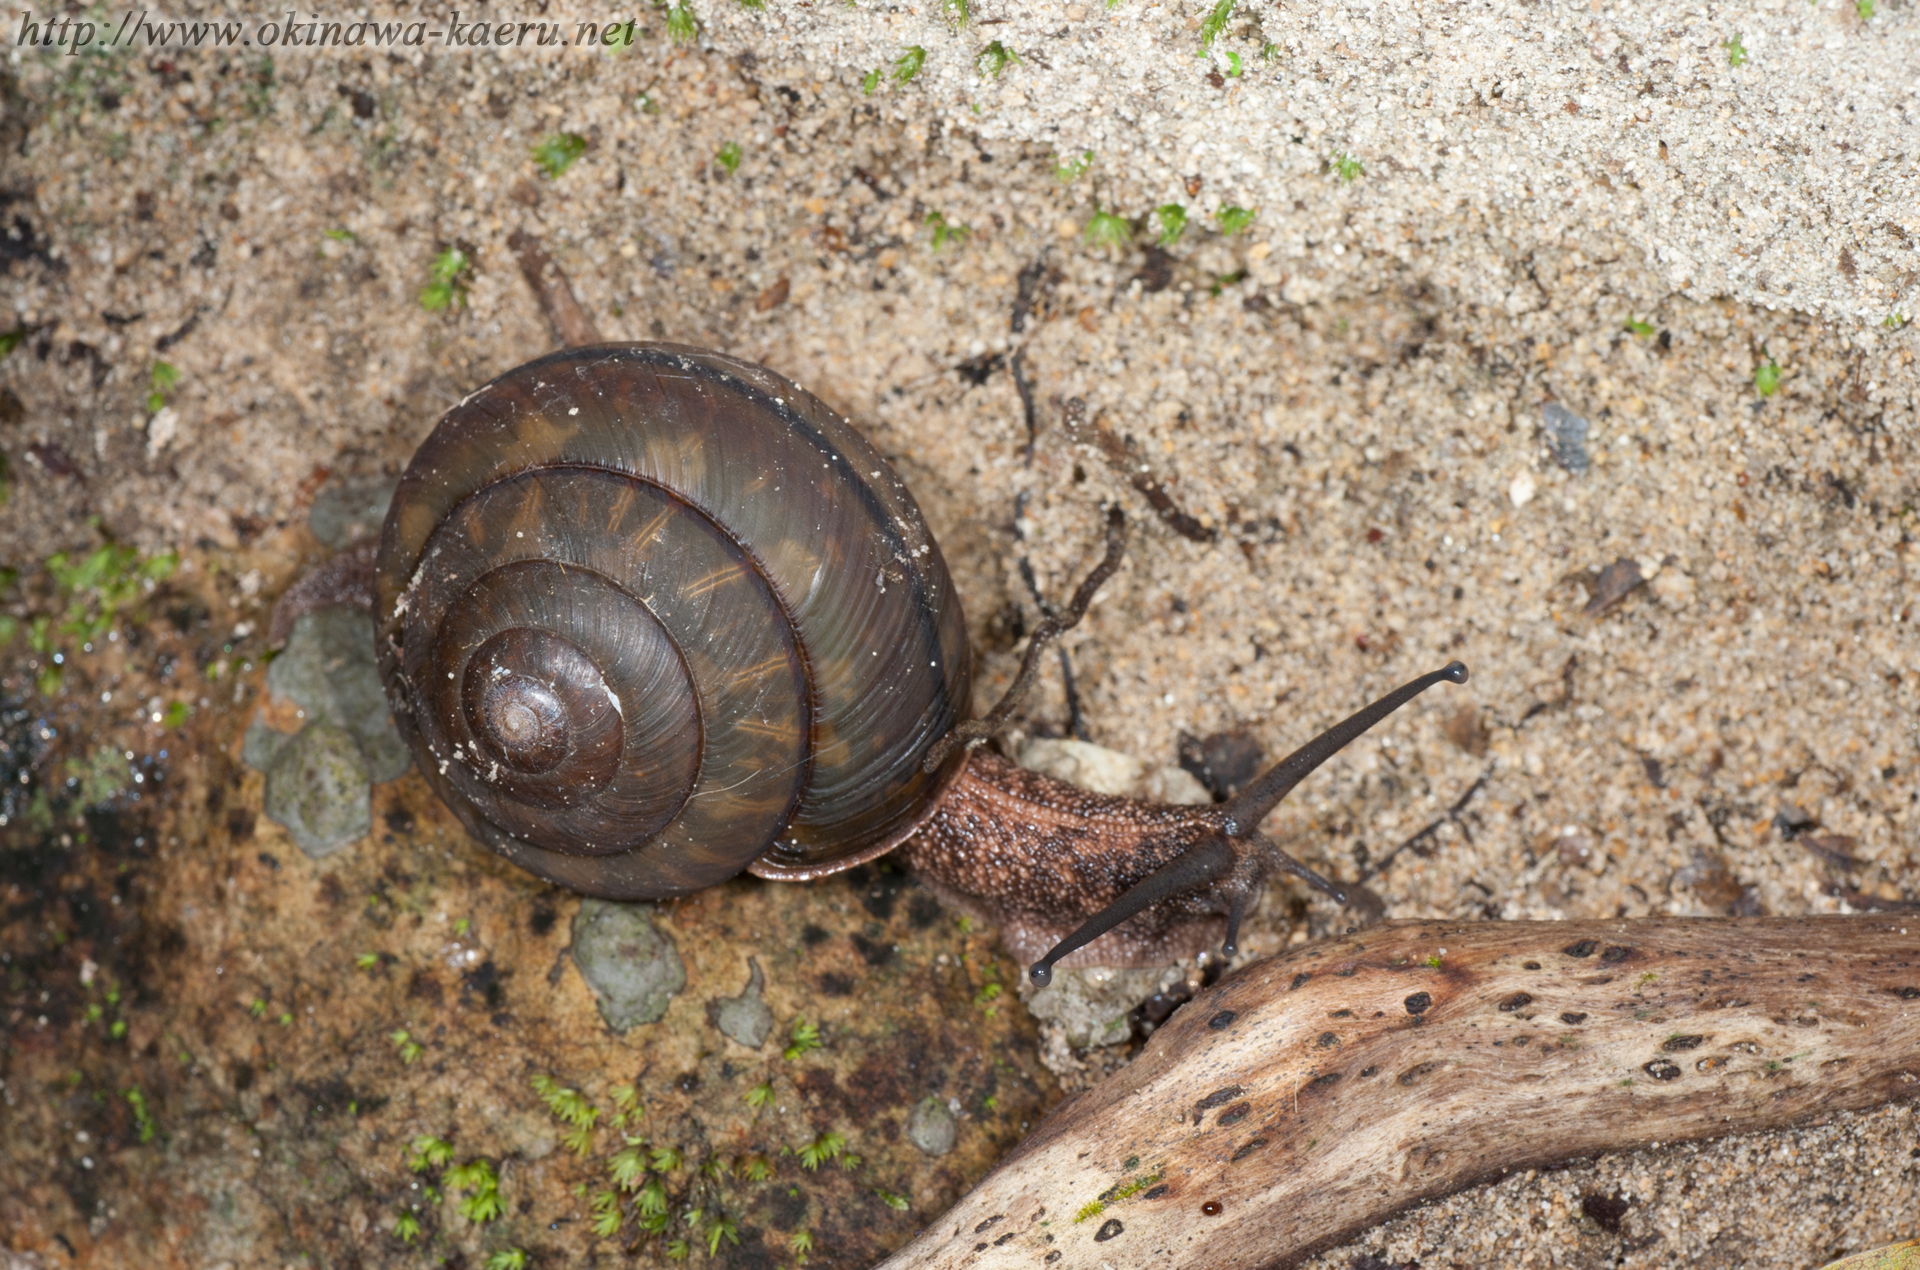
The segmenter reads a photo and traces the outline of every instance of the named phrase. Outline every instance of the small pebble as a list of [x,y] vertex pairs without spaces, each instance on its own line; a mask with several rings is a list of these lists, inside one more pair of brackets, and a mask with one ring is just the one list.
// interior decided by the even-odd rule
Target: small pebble
[[271,766],[266,770],[265,815],[285,828],[304,853],[317,860],[365,836],[371,829],[370,793],[372,788],[366,762],[351,733],[329,723],[311,723],[278,748]]
[[356,539],[376,535],[380,532],[397,483],[396,477],[377,476],[370,478],[348,478],[331,481],[317,494],[309,514],[309,527],[317,538],[337,551]]
[[594,995],[603,1018],[614,1031],[623,1033],[636,1026],[656,1022],[664,1015],[671,997],[686,986],[686,970],[672,942],[652,925],[653,906],[645,903],[625,904],[590,898],[584,900],[572,926],[572,957]]
[[305,613],[297,620],[283,652],[268,666],[268,689],[302,708],[310,721],[330,723],[348,730],[365,754],[370,777],[377,782],[395,779],[406,772],[412,759],[393,723],[375,660],[372,618],[362,610],[341,606]]
[[1563,468],[1575,475],[1582,475],[1588,470],[1590,461],[1585,447],[1590,425],[1586,419],[1557,402],[1547,402],[1541,407],[1543,431],[1554,458]]
[[915,1105],[909,1116],[907,1131],[909,1140],[925,1154],[936,1157],[948,1154],[956,1144],[958,1126],[947,1105],[937,1097],[929,1096]]
[[749,957],[749,980],[741,996],[710,1001],[708,1005],[709,1019],[724,1036],[751,1049],[760,1049],[770,1033],[774,1024],[773,1012],[760,998],[766,981],[756,958]]

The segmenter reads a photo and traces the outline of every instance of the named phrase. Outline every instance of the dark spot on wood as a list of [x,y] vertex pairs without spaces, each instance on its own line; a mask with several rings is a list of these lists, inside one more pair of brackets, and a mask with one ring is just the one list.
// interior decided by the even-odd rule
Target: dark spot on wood
[[1499,1003],[1498,1008],[1501,1012],[1514,1012],[1532,1003],[1533,999],[1531,995],[1521,991],[1510,996]]
[[1429,1062],[1420,1064],[1407,1070],[1399,1076],[1398,1081],[1402,1086],[1411,1086],[1423,1077],[1438,1068],[1439,1064],[1435,1062]]
[[1529,1036],[1514,1037],[1513,1045],[1520,1047],[1526,1046],[1532,1038]]
[[1329,1031],[1321,1034],[1317,1041],[1317,1046],[1322,1049],[1334,1047],[1339,1044],[1339,1037],[1333,1032]]
[[1602,951],[1600,959],[1603,964],[1617,964],[1633,956],[1633,951],[1630,947],[1622,946],[1608,946]]
[[1369,1078],[1378,1073],[1378,1066],[1368,1066],[1362,1070],[1359,1074],[1361,1078]]
[[1234,1085],[1215,1091],[1196,1103],[1194,1109],[1194,1124],[1199,1124],[1204,1113],[1243,1095],[1242,1086]]
[[1584,958],[1593,954],[1598,946],[1597,942],[1592,940],[1582,940],[1567,946],[1563,951],[1564,955],[1576,958]]
[[1267,1139],[1257,1137],[1250,1140],[1235,1151],[1230,1158],[1230,1162],[1237,1162],[1250,1155],[1262,1149],[1269,1144]]
[[1909,1000],[1920,999],[1920,987],[1907,986],[1899,989],[1898,994],[1899,998],[1903,1000]]
[[1055,1250],[1048,1253],[1044,1261],[1049,1264],[1059,1259],[1062,1255],[1061,1250]]
[[1302,972],[1296,974],[1292,980],[1290,990],[1296,990],[1310,980],[1311,976],[1309,973]]
[[1221,1112],[1216,1119],[1216,1126],[1224,1127],[1237,1123],[1252,1113],[1250,1103],[1241,1102]]
[[1010,1231],[993,1241],[993,1247],[999,1247],[1016,1238],[1016,1232]]
[[1695,1069],[1703,1073],[1712,1071],[1726,1064],[1728,1060],[1722,1056],[1706,1056],[1697,1061]]
[[1309,1087],[1321,1087],[1333,1084],[1341,1078],[1341,1072],[1331,1072],[1316,1077],[1309,1083]]
[[1212,1030],[1223,1030],[1231,1026],[1237,1016],[1237,1012],[1230,1010],[1224,1010],[1213,1016],[1208,1023],[1208,1027]]
[[1534,961],[1529,961],[1524,964],[1523,968],[1527,970],[1539,970],[1542,968],[1541,963]]
[[1564,1012],[1559,1017],[1560,1021],[1570,1026],[1577,1026],[1586,1020],[1588,1014],[1579,1012]]
[[985,1242],[980,1242],[975,1245],[973,1251],[977,1253],[986,1250],[989,1246],[989,1244]]
[[1423,991],[1412,994],[1405,998],[1404,1005],[1408,1014],[1415,1016],[1421,1015],[1432,1006],[1432,998],[1430,993]]
[[1582,1213],[1607,1233],[1619,1234],[1623,1220],[1629,1208],[1629,1201],[1618,1196],[1605,1196],[1595,1193],[1588,1193],[1581,1198]]
[[1657,1080],[1666,1081],[1677,1079],[1681,1074],[1681,1069],[1671,1061],[1666,1059],[1656,1059],[1643,1066],[1643,1070],[1650,1076]]
[[1354,1013],[1350,1010],[1343,1009],[1332,1012],[1329,1017],[1336,1018],[1352,1018]]
[[1150,1189],[1141,1196],[1142,1200],[1155,1200],[1163,1197],[1169,1192],[1170,1187],[1164,1183]]
[[1202,1206],[1201,1212],[1206,1215],[1211,1216],[1218,1215],[1222,1210],[1222,1204],[1218,1201],[1207,1201]]
[[1118,1219],[1110,1218],[1099,1228],[1094,1237],[1096,1242],[1105,1242],[1117,1237],[1124,1232],[1124,1226]]
[[1680,1052],[1695,1049],[1704,1042],[1705,1037],[1701,1035],[1685,1035],[1672,1037],[1663,1043],[1662,1049],[1667,1052]]
[[978,1234],[982,1233],[998,1222],[1004,1220],[1004,1215],[995,1215],[987,1218],[980,1222],[974,1229],[973,1233]]

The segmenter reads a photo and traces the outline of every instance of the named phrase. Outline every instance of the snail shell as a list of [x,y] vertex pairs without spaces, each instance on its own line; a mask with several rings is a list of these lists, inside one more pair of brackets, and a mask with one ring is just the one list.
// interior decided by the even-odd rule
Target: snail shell
[[711,352],[660,343],[569,348],[507,372],[451,409],[412,459],[388,513],[375,572],[379,664],[396,720],[428,780],[474,835],[523,868],[575,891],[616,899],[669,897],[705,888],[749,867],[762,876],[798,879],[829,873],[887,851],[916,829],[965,760],[960,753],[932,775],[921,771],[926,750],[966,714],[969,659],[963,615],[943,560],[904,484],[868,442],[815,397],[764,368]]

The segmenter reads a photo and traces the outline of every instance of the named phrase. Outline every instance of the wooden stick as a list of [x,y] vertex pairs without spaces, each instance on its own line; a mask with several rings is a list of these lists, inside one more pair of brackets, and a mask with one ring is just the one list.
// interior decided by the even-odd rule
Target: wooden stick
[[508,245],[515,252],[519,266],[563,346],[577,346],[601,343],[604,338],[578,301],[565,274],[546,252],[537,237],[524,228],[519,228],[508,238]]
[[1251,965],[1187,1004],[1128,1067],[1059,1108],[946,1215],[884,1264],[883,1270],[1127,1267],[1288,1267],[1415,1204],[1518,1169],[1648,1145],[1768,1129],[1920,1094],[1920,918],[1804,917],[1593,922],[1391,923]]

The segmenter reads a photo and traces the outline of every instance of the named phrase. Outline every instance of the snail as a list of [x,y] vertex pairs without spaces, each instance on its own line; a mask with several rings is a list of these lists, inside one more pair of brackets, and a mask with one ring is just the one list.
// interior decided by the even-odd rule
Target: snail
[[1303,777],[1383,717],[1439,681],[1465,682],[1460,662],[1416,679],[1338,723],[1219,806],[1166,806],[1092,793],[1020,768],[976,746],[1003,725],[1034,676],[1041,647],[1079,619],[1124,552],[1124,517],[1109,513],[1106,555],[1065,611],[1036,630],[1009,696],[982,720],[970,721],[970,655],[961,604],[922,515],[900,477],[846,419],[774,372],[722,354],[667,344],[598,344],[564,349],[507,372],[450,409],[411,460],[385,519],[373,577],[378,660],[396,722],[429,782],[475,837],[525,870],[578,892],[622,901],[680,896],[746,871],[767,879],[815,879],[901,848],[906,864],[944,898],[991,919],[1040,984],[1066,956],[1101,964],[1154,964],[1220,942],[1231,957],[1242,919],[1268,873],[1288,872],[1340,899],[1343,893],[1258,832],[1261,819]]

